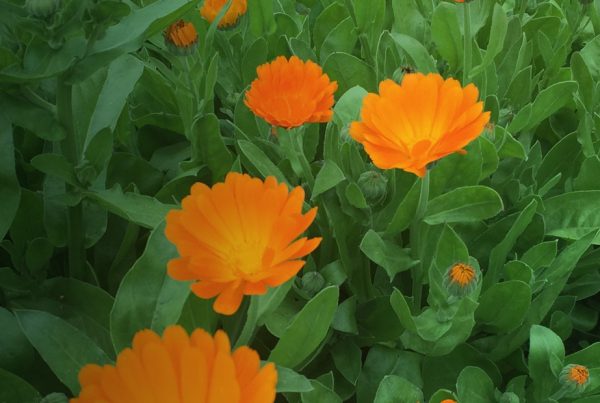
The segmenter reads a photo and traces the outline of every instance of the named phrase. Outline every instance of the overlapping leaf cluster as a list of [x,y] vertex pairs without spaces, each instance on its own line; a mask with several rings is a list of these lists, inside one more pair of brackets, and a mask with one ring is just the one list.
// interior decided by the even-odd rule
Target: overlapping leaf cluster
[[[295,402],[438,402],[451,398],[461,402],[594,402],[600,399],[599,293],[600,289],[600,156],[600,1],[513,1],[473,0],[466,15],[461,4],[448,1],[392,0],[248,0],[248,11],[233,28],[221,29],[199,17],[197,1],[63,0],[55,13],[43,18],[29,15],[23,0],[0,0],[0,247],[0,401],[18,402],[61,399],[79,392],[78,371],[85,363],[110,363],[140,329],[160,331],[177,322],[187,329],[225,330],[236,345],[249,344],[278,366],[280,399]],[[324,239],[299,276],[261,296],[254,296],[232,317],[217,316],[209,302],[189,294],[189,285],[166,276],[166,265],[177,253],[165,236],[163,220],[195,182],[216,183],[232,170],[258,177],[274,176],[283,183],[305,186],[310,204],[320,208],[310,233]],[[348,133],[350,123],[358,119],[362,99],[385,78],[399,80],[410,70],[460,78],[476,84],[494,123],[467,148],[467,155],[451,154],[431,167],[427,209],[418,223],[413,222],[422,194],[418,178],[401,170],[378,170]],[[256,75],[256,67],[281,55],[316,61],[338,86],[332,122],[305,126],[300,145],[315,181],[309,184],[298,175],[288,151],[264,121],[254,116],[244,103],[244,93]],[[161,32],[182,16],[195,24],[199,46],[191,56],[175,56],[166,49]],[[465,297],[450,296],[444,282],[445,271],[456,262],[467,262],[481,270],[479,286]],[[571,363],[589,367],[589,383],[582,389],[566,390],[563,372]],[[471,55],[469,69],[464,69],[465,52]],[[410,241],[416,228],[420,242]]]

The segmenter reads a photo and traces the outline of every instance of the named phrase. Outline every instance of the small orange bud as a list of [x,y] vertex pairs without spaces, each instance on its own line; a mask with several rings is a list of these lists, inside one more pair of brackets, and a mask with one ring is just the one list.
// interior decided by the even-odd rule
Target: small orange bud
[[198,43],[198,35],[196,29],[192,23],[179,20],[168,27],[164,34],[165,42],[170,51],[177,55],[186,56],[192,54],[196,48]]
[[444,284],[449,293],[456,296],[464,296],[470,293],[476,287],[478,279],[478,272],[475,268],[468,264],[460,262],[453,264],[447,271],[444,280]]

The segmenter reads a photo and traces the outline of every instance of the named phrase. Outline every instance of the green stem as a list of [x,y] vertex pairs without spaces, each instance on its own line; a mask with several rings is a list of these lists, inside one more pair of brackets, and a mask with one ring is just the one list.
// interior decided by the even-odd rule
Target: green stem
[[421,253],[422,243],[421,235],[420,231],[421,227],[421,222],[426,212],[429,196],[430,179],[429,171],[426,171],[425,176],[422,178],[421,183],[419,198],[415,215],[410,228],[410,242],[412,259],[419,260],[419,263],[413,267],[412,271],[413,279],[413,304],[417,312],[421,309],[422,289],[422,285],[425,267],[423,266]]
[[192,93],[195,107],[194,108],[194,116],[198,115],[199,109],[198,111],[200,100],[199,102],[198,92],[196,88],[192,79],[191,72],[191,68],[189,62],[189,57],[191,56],[184,56],[185,60],[185,68],[186,72],[185,73],[189,89]]
[[466,85],[469,81],[469,74],[471,67],[472,56],[471,55],[472,50],[471,35],[471,25],[470,8],[470,4],[468,0],[463,3],[464,29],[464,47],[463,80],[463,85]]
[[[68,214],[68,245],[69,275],[74,278],[84,279],[86,270],[86,261],[84,240],[83,215],[83,211],[82,204],[80,203],[75,206],[69,207]],[[57,79],[57,90],[56,94],[57,112],[58,119],[66,132],[63,151],[68,161],[75,166],[79,163],[79,146],[73,126],[72,97],[72,87],[66,83],[66,77],[60,76]]]

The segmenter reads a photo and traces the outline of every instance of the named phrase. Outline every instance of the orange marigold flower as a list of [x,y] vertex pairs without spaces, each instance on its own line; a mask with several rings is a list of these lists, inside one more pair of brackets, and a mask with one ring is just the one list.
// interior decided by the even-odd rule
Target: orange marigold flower
[[331,82],[327,74],[324,74],[321,67],[310,60],[305,62],[293,55],[289,60],[282,56],[278,56],[274,61],[262,65],[257,68],[257,78],[252,83],[250,89],[246,92],[245,103],[254,113],[272,125],[287,128],[297,127],[307,123],[317,123],[330,121],[333,115],[334,93],[337,89],[337,82]]
[[299,185],[290,192],[285,184],[279,184],[274,177],[267,177],[265,181],[238,173],[228,173],[224,183],[218,183],[211,188],[199,182],[192,186],[191,195],[182,200],[182,210],[173,210],[166,216],[166,236],[177,248],[181,257],[171,260],[168,265],[168,273],[176,280],[196,280],[191,286],[192,291],[201,298],[217,297],[213,306],[216,312],[229,315],[237,311],[244,295],[258,295],[266,293],[268,287],[278,286],[290,279],[302,268],[305,262],[301,258],[309,254],[319,245],[321,238],[305,238],[295,239],[307,229],[316,216],[316,207],[303,214],[304,191]]
[[164,34],[165,42],[168,48],[174,53],[184,55],[191,54],[195,49],[198,43],[198,35],[196,29],[192,23],[179,20],[168,27]]
[[259,355],[253,350],[245,346],[238,348],[232,353],[228,336],[222,331],[217,331],[213,337],[201,329],[197,329],[189,336],[181,326],[171,326],[165,330],[162,338],[151,330],[144,330],[137,333],[133,340],[133,346],[124,350],[119,354],[115,365],[106,365],[102,367],[94,364],[84,365],[79,374],[81,389],[79,397],[72,399],[70,403],[145,403],[160,402],[183,403],[219,403],[223,402],[266,403],[274,402],[276,395],[277,372],[273,363],[269,363],[261,368]]
[[[220,28],[236,24],[240,16],[246,13],[247,9],[247,0],[233,0],[231,5],[218,24],[219,29]],[[210,23],[213,22],[217,15],[226,4],[228,0],[205,0],[200,10],[200,15]]]
[[423,177],[428,164],[454,152],[465,152],[461,149],[481,134],[490,117],[490,112],[483,112],[483,102],[477,102],[478,90],[472,83],[463,88],[457,80],[451,78],[445,80],[438,74],[427,74],[416,73],[405,75],[400,85],[391,80],[386,80],[380,83],[379,94],[370,93],[363,99],[360,122],[353,122],[350,128],[350,134],[354,139],[362,144],[375,165],[383,169],[399,168]]
[[440,402],[441,403],[457,403],[456,400],[452,399],[445,399]]
[[472,266],[465,263],[456,263],[449,268],[446,274],[444,281],[446,288],[452,295],[459,296],[463,296],[471,292],[476,287],[478,279],[478,271]]

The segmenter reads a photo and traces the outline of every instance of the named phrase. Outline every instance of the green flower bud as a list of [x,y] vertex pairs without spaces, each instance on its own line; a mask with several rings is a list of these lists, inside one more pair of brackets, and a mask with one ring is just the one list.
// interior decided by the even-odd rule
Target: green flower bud
[[315,271],[311,271],[304,274],[301,280],[302,291],[306,293],[310,297],[312,297],[322,290],[326,283],[325,279],[320,273]]
[[49,17],[55,13],[59,9],[60,5],[60,0],[26,0],[26,8],[30,15],[35,16],[33,17],[44,19]]
[[387,191],[387,178],[377,171],[366,171],[360,175],[357,183],[369,204],[377,204],[381,202],[385,199]]

